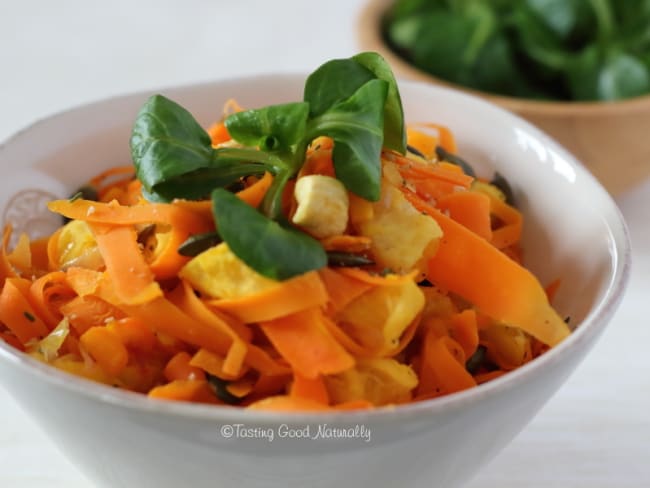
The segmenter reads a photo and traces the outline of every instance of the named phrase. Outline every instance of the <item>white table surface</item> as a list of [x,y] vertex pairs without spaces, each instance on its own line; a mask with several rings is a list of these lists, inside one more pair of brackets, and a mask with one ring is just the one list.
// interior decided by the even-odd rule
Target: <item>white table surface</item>
[[[308,72],[329,58],[350,56],[358,50],[355,34],[356,18],[366,0],[330,0],[316,3],[305,0],[183,0],[113,0],[109,1],[75,0],[0,0],[0,140],[38,119],[71,106],[126,92],[264,71]],[[558,487],[621,488],[650,487],[650,316],[647,307],[650,289],[650,233],[648,223],[650,204],[650,179],[616,198],[630,226],[633,243],[633,272],[628,292],[615,318],[595,349],[563,388],[516,439],[468,485],[472,488],[553,488]],[[0,386],[0,488],[90,488],[89,483]]]

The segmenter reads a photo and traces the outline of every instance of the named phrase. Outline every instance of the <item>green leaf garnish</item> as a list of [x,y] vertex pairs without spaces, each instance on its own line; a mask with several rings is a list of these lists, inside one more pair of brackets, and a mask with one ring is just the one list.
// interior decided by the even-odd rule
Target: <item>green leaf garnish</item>
[[327,112],[311,120],[307,128],[311,134],[329,136],[334,140],[333,161],[337,178],[343,182],[347,189],[368,200],[377,201],[380,195],[381,171],[381,153],[383,142],[383,119],[384,103],[388,89],[388,84],[382,80],[376,79],[366,83],[350,97],[332,106]]
[[404,114],[400,95],[394,75],[390,67],[383,58],[376,53],[372,52],[364,52],[353,57],[353,59],[367,68],[374,73],[377,78],[388,83],[388,91],[384,108],[384,146],[404,154],[406,150],[406,132],[404,126]]
[[284,223],[273,221],[229,192],[223,189],[216,189],[212,194],[213,213],[218,216],[218,232],[233,253],[259,273],[274,280],[283,280],[324,267],[327,263],[327,255],[319,242],[308,235]]
[[282,154],[290,154],[292,150],[301,140],[304,136],[309,110],[309,104],[302,102],[269,106],[261,109],[255,109],[234,113],[226,121],[226,126],[231,136],[239,142],[248,146],[256,146],[267,152],[276,152]]
[[[381,180],[381,149],[385,147],[404,153],[406,149],[402,105],[393,74],[384,60],[377,53],[363,53],[352,58],[329,61],[318,68],[306,81],[303,101],[281,104],[238,112],[229,116],[224,122],[231,137],[242,146],[213,148],[209,136],[187,110],[161,95],[151,96],[138,114],[131,138],[131,149],[137,176],[143,184],[143,196],[151,201],[167,202],[177,198],[194,200],[212,197],[213,211],[219,234],[237,256],[259,273],[275,279],[286,279],[327,265],[327,256],[319,242],[287,223],[282,213],[282,197],[287,183],[297,175],[304,162],[308,145],[319,136],[329,136],[334,140],[333,157],[336,176],[351,192],[370,200],[379,200]],[[258,210],[250,207],[226,190],[247,175],[259,175],[268,171],[275,177]],[[210,244],[210,237],[196,237],[183,244],[178,251],[190,255]]]

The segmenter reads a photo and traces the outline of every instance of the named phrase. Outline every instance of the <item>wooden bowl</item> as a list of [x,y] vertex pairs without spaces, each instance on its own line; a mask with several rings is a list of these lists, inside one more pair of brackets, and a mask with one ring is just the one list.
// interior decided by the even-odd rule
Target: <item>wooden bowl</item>
[[358,43],[363,50],[379,52],[391,65],[399,78],[417,80],[447,86],[479,96],[520,115],[547,133],[576,156],[600,181],[611,194],[618,195],[650,175],[650,95],[616,102],[548,102],[501,96],[471,90],[435,77],[413,66],[399,56],[385,43],[381,33],[381,20],[393,0],[370,0],[361,11],[357,23]]

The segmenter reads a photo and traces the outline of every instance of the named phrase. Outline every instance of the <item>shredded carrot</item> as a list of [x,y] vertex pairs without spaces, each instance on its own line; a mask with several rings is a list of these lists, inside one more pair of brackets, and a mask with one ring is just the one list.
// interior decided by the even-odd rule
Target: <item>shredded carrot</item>
[[342,310],[342,309],[356,298],[372,288],[373,284],[352,277],[334,269],[326,267],[318,271],[327,291],[329,302],[335,312]]
[[226,386],[226,390],[231,394],[237,398],[242,399],[252,393],[254,387],[254,383],[251,379],[243,378],[242,379],[234,381],[229,382]]
[[200,380],[205,379],[205,374],[203,370],[191,364],[192,356],[185,351],[181,351],[172,357],[166,365],[163,372],[165,377],[168,381],[181,380]]
[[493,245],[499,249],[504,249],[516,244],[520,241],[523,223],[523,219],[521,213],[513,207],[491,194],[487,194],[490,200],[490,210],[493,215],[500,220],[503,225],[493,231],[491,241]]
[[488,240],[492,240],[492,234],[490,214],[490,200],[488,196],[480,192],[455,192],[442,197],[437,202],[437,208],[446,213],[453,219],[478,235]]
[[273,180],[273,176],[267,171],[259,181],[236,193],[238,197],[253,207],[258,207],[271,184]]
[[369,250],[372,242],[370,238],[366,236],[346,235],[335,235],[322,239],[321,243],[326,251],[336,251],[352,253],[361,253]]
[[0,322],[7,326],[23,345],[34,339],[40,339],[46,336],[49,330],[46,325],[34,309],[27,298],[31,284],[28,279],[16,278],[7,278],[0,294]]
[[398,286],[407,281],[413,281],[418,272],[412,272],[408,274],[400,275],[392,273],[388,273],[382,276],[382,275],[366,271],[359,268],[342,268],[337,271],[343,275],[363,282],[371,285],[384,286]]
[[107,268],[108,273],[115,286],[115,291],[119,299],[125,304],[134,305],[145,303],[162,296],[162,292],[151,271],[139,249],[135,230],[131,227],[119,226],[109,226],[98,224],[90,224]]
[[236,100],[231,98],[226,101],[223,108],[223,119],[227,118],[230,115],[234,113],[239,112],[245,110],[239,104]]
[[317,272],[310,272],[282,282],[277,285],[266,290],[239,298],[225,299],[214,299],[206,301],[210,306],[233,316],[245,323],[251,323],[273,319],[289,315],[314,306],[321,306],[326,304],[328,300],[327,292]]
[[66,274],[61,271],[56,271],[47,274],[35,280],[30,284],[28,299],[40,317],[42,317],[48,328],[51,330],[59,323],[63,316],[59,310],[61,306],[74,297],[74,292],[66,282]]
[[384,153],[387,158],[391,161],[397,163],[400,168],[400,172],[405,178],[415,180],[432,180],[444,182],[458,187],[469,188],[474,178],[464,173],[449,165],[439,163],[427,164],[415,161],[395,153]]
[[99,297],[91,295],[85,296],[76,296],[61,306],[59,310],[64,316],[68,317],[70,324],[77,332],[80,335],[94,325],[106,323],[112,319],[118,319],[123,317],[124,315],[120,310]]
[[138,224],[158,223],[165,224],[172,222],[183,222],[189,227],[200,228],[206,224],[195,213],[185,210],[182,206],[174,204],[160,204],[154,203],[143,205],[120,205],[117,201],[107,203],[78,199],[73,201],[67,200],[58,200],[48,203],[48,209],[71,219],[80,220],[90,223],[107,224],[113,226],[130,226]]
[[478,384],[482,384],[495,379],[505,374],[507,371],[499,370],[489,372],[476,374],[475,379]]
[[6,331],[0,331],[0,339],[4,340],[8,344],[17,349],[24,352],[24,345],[13,333]]
[[332,157],[332,148],[320,148],[308,154],[299,176],[304,176],[317,174],[326,176],[335,177],[335,172]]
[[450,335],[463,349],[466,358],[470,358],[476,350],[479,344],[479,339],[476,312],[472,309],[467,309],[450,317],[450,324],[451,326]]
[[232,139],[223,121],[216,123],[209,127],[207,131],[210,137],[212,145],[216,146]]
[[197,320],[201,320],[211,324],[214,328],[220,330],[234,341],[241,341],[250,342],[252,334],[251,330],[241,322],[226,315],[222,315],[209,309],[205,300],[201,300],[195,293],[194,290],[188,282],[182,281],[181,286],[169,294],[169,298],[181,308]]
[[568,336],[570,330],[549,304],[543,289],[531,272],[510,259],[486,241],[410,193],[405,193],[406,197],[419,210],[426,213],[434,218],[444,232],[437,253],[429,261],[428,278],[442,288],[456,293],[477,306],[480,310],[501,322],[514,324],[549,345],[555,345]]
[[181,401],[203,403],[216,404],[220,403],[212,393],[206,380],[193,380],[174,380],[166,384],[158,386],[150,390],[148,394],[149,398],[154,398],[162,400],[175,401]]
[[263,399],[249,405],[248,408],[252,410],[279,411],[291,412],[292,411],[325,411],[331,409],[327,405],[314,400],[295,396],[286,396],[274,396]]
[[[125,203],[131,201],[131,196],[130,192],[134,190],[135,187],[130,184],[134,181],[132,176],[123,178],[109,184],[102,188],[98,192],[98,202],[109,202],[113,200],[116,200],[121,203]],[[138,185],[137,190],[141,189]]]
[[119,375],[127,365],[129,356],[126,348],[115,333],[106,327],[100,326],[94,326],[87,330],[80,338],[81,345],[85,348],[106,374],[113,377]]
[[124,305],[120,307],[126,314],[148,324],[155,330],[171,336],[187,343],[200,347],[205,347],[211,350],[225,354],[229,349],[231,341],[222,331],[202,322],[196,320],[164,297],[159,297],[151,301],[135,305]]
[[420,123],[416,124],[413,124],[408,127],[412,130],[422,129],[423,130],[433,129],[437,134],[437,140],[442,148],[451,153],[457,153],[457,147],[455,138],[449,128],[443,125],[432,123]]
[[463,350],[455,341],[447,336],[438,337],[433,333],[429,333],[425,338],[423,361],[423,376],[432,375],[433,378],[428,381],[429,384],[433,383],[436,387],[448,394],[464,390],[476,386],[476,382],[470,373],[465,369],[464,362],[465,358],[464,354],[457,358],[457,352]]
[[93,178],[89,182],[89,186],[100,189],[104,188],[108,185],[110,185],[110,181],[112,178],[119,177],[125,175],[132,177],[135,173],[134,166],[121,166],[111,168],[99,174]]
[[45,237],[30,241],[30,249],[32,261],[32,266],[36,274],[40,274],[48,270],[49,266],[49,261],[47,252],[47,248],[49,237]]
[[[240,270],[256,268],[234,255],[217,262],[224,273],[206,272],[216,255],[184,244],[194,235],[219,231],[210,200],[175,200],[170,203],[147,202],[132,166],[111,168],[87,182],[98,193],[98,201],[74,198],[49,202],[48,209],[73,221],[40,240],[24,234],[13,239],[11,226],[4,227],[0,252],[0,340],[58,369],[108,385],[146,394],[151,398],[274,411],[342,412],[427,399],[464,390],[491,380],[545,353],[569,334],[569,328],[550,305],[558,289],[559,279],[544,288],[522,264],[522,213],[499,196],[490,185],[437,156],[441,148],[455,155],[458,146],[449,128],[436,124],[417,124],[407,128],[408,143],[414,150],[403,155],[388,149],[381,151],[382,185],[392,185],[377,203],[348,192],[348,227],[318,241],[333,262],[332,252],[367,258],[370,264],[359,267],[329,265],[280,282]],[[290,221],[296,208],[295,185],[300,177],[315,174],[337,177],[331,156],[337,148],[332,138],[323,136],[313,140],[306,150],[304,164],[283,189],[280,212]],[[272,173],[239,177],[243,188],[235,195],[255,209],[260,207],[273,183]],[[225,117],[242,109],[233,99],[225,105],[224,118],[207,129],[212,145],[231,145]],[[414,214],[419,225],[403,225]],[[181,270],[199,270],[190,276]]]
[[119,338],[122,343],[129,349],[141,352],[150,352],[156,347],[157,341],[156,337],[150,327],[141,321],[133,317],[127,317],[119,318],[111,316],[104,319],[108,329],[114,332]]
[[199,349],[190,359],[188,363],[192,367],[208,373],[224,380],[232,380],[238,378],[239,372],[234,373],[226,370],[226,362],[224,358],[216,354],[205,349]]
[[435,151],[439,141],[437,136],[423,132],[412,127],[407,127],[407,139],[408,145],[414,148],[424,155],[426,159],[431,159],[436,155]]
[[329,405],[329,395],[322,377],[318,376],[314,378],[307,378],[296,372],[291,388],[290,395],[293,397],[297,397],[314,400],[314,401],[325,405]]
[[311,308],[270,321],[260,323],[260,327],[274,346],[286,359],[295,371],[307,378],[314,378],[321,374],[334,374],[345,370],[354,366],[354,359],[329,333],[323,322],[322,312],[317,308]]

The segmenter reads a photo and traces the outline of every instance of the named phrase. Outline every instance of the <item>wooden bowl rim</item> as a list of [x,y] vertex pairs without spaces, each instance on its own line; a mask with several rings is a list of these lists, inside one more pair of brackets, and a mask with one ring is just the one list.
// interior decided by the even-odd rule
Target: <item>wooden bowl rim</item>
[[564,117],[568,114],[576,117],[593,118],[600,117],[632,115],[642,112],[650,111],[650,94],[624,100],[608,102],[545,101],[543,101],[497,95],[472,89],[440,79],[422,70],[411,65],[389,48],[383,40],[379,27],[381,19],[393,0],[369,0],[359,12],[356,24],[358,45],[364,50],[378,52],[386,59],[393,68],[398,76],[407,79],[427,82],[445,86],[476,96],[481,97],[517,113],[524,113],[530,116],[559,117]]

